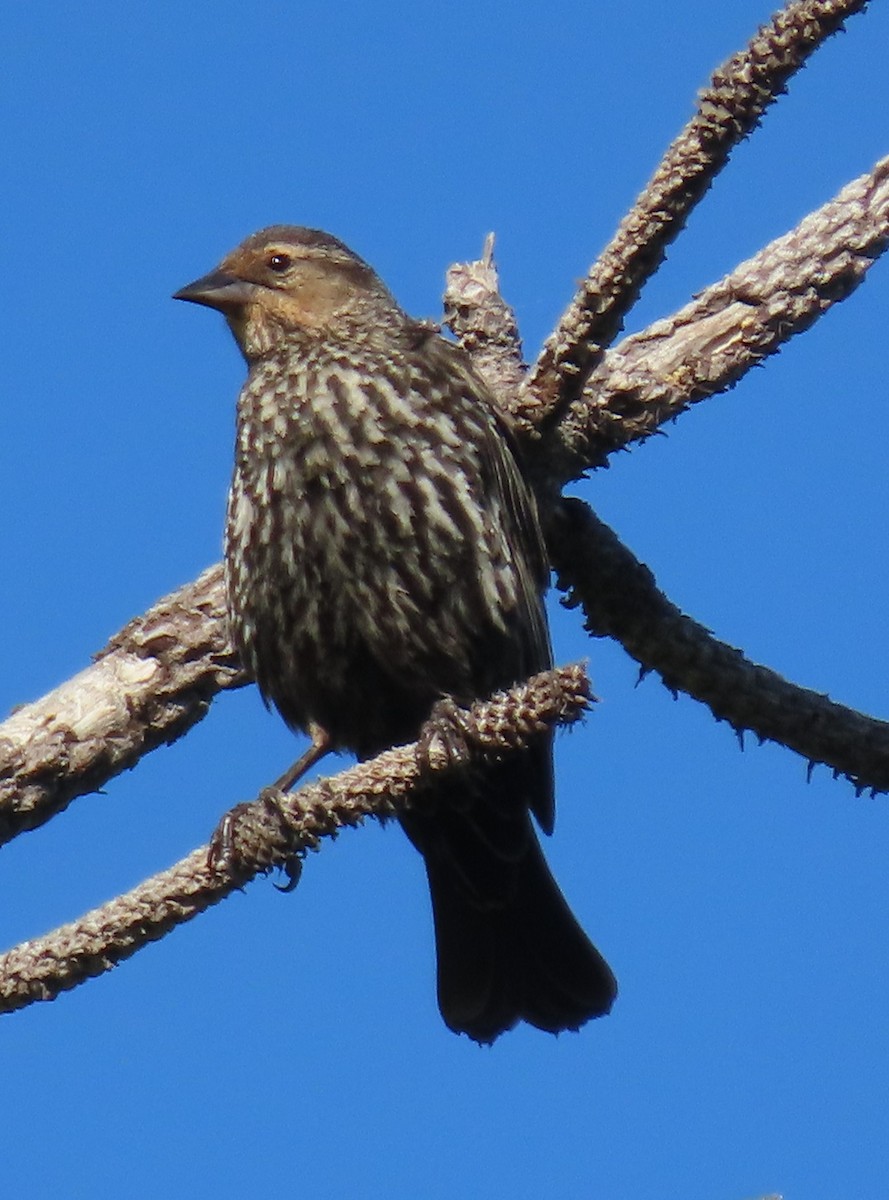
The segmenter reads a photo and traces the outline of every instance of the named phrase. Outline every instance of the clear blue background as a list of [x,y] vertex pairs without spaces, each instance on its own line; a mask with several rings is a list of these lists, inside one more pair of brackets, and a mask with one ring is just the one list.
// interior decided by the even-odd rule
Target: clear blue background
[[[209,1196],[611,1198],[885,1198],[889,1043],[889,801],[865,798],[776,746],[746,750],[699,705],[645,681],[619,647],[584,639],[576,616],[552,607],[558,658],[589,657],[600,704],[582,729],[558,739],[560,819],[548,853],[568,896],[621,978],[614,1015],[558,1041],[523,1027],[486,1050],[448,1033],[435,1011],[430,919],[421,863],[397,829],[367,828],[323,847],[292,897],[261,881],[106,976],[58,1000],[0,1020],[3,1194],[78,1197]],[[695,91],[770,13],[766,0],[582,3],[217,3],[67,6],[35,0],[4,14],[2,283],[5,373],[1,442],[0,706],[31,700],[81,667],[126,620],[218,558],[241,361],[220,319],[168,299],[257,226],[284,220],[329,228],[368,258],[414,315],[437,316],[445,266],[478,255],[486,231],[496,229],[502,278],[532,355],[693,105]],[[878,262],[863,288],[763,368],[580,487],[681,606],[757,660],[859,708],[887,716],[886,372],[889,266]],[[221,698],[193,734],[4,850],[0,862],[0,939],[8,945],[77,916],[204,843],[225,808],[252,795],[293,759],[297,744],[250,690]],[[887,150],[886,6],[876,5],[818,54],[712,189],[630,322],[633,329],[668,313],[829,197]]]

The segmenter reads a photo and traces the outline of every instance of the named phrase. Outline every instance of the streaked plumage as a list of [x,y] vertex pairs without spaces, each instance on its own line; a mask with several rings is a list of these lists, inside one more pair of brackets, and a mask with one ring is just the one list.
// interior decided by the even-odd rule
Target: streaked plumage
[[[223,311],[250,368],[238,405],[236,457],[226,532],[226,566],[232,636],[264,695],[295,730],[320,725],[335,746],[365,757],[416,737],[436,701],[448,696],[464,705],[551,665],[543,599],[548,573],[534,503],[521,475],[510,435],[486,389],[460,350],[403,313],[374,272],[338,240],[318,231],[278,225],[250,237],[211,274],[176,295]],[[575,1027],[609,1010],[615,994],[613,975],[573,918],[545,864],[528,812],[550,833],[554,819],[550,738],[527,751],[437,784],[402,824],[426,860],[436,928],[440,1006],[447,1025],[486,1043],[522,1019],[552,1031]]]

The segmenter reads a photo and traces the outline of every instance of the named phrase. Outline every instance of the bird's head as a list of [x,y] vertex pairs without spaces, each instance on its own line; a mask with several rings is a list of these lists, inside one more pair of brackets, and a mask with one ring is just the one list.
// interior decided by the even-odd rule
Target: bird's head
[[176,292],[174,297],[217,309],[223,313],[247,361],[261,356],[299,332],[317,336],[347,336],[352,328],[365,328],[398,312],[397,305],[372,268],[337,239],[322,231],[278,224],[255,233],[224,258],[215,270]]

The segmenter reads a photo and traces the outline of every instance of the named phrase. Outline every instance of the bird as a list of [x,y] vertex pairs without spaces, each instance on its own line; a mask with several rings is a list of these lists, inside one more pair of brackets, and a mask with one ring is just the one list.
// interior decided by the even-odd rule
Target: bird
[[[443,705],[465,706],[552,666],[544,597],[550,576],[537,510],[508,422],[464,351],[430,323],[409,318],[374,270],[339,239],[319,229],[275,224],[248,237],[209,273],[176,292],[174,297],[221,311],[247,363],[247,378],[238,398],[235,458],[225,529],[225,573],[229,624],[234,644],[264,698],[294,731],[308,732],[313,742],[300,767],[330,750],[352,752],[363,761],[395,745],[412,742]],[[553,747],[551,732],[522,750],[437,776],[399,821],[426,864],[436,945],[438,1005],[448,1028],[486,1045],[522,1021],[552,1034],[574,1029],[610,1011],[618,990],[613,973],[572,913],[546,863],[531,817],[549,835],[554,823]]]

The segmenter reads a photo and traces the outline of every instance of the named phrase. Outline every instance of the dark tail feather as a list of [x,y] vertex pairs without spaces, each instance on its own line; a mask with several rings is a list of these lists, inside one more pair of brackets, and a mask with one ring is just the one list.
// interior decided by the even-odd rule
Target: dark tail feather
[[416,809],[401,820],[425,860],[432,901],[437,951],[439,1008],[448,1027],[488,1044],[522,1020],[551,1033],[579,1029],[587,1020],[609,1013],[618,989],[610,968],[578,924],[547,866],[528,813],[528,782],[549,779],[548,747],[545,754],[517,755],[442,790],[436,808]]
[[577,1029],[588,1020],[608,1013],[616,996],[616,982],[609,967],[578,924],[548,868],[532,829],[529,844],[518,871],[513,897],[505,906],[481,908],[467,897],[458,880],[440,860],[426,858],[434,916],[438,965],[438,997],[441,1014],[449,1028],[487,1044],[522,1020],[551,1033]]

